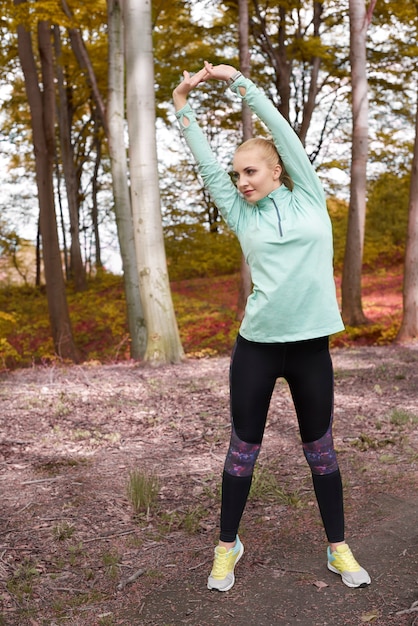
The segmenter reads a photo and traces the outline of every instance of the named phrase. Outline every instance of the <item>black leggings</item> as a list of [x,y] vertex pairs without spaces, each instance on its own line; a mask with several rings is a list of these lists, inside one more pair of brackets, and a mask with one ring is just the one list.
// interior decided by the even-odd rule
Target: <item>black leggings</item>
[[230,391],[232,430],[231,440],[223,472],[220,540],[231,543],[235,539],[250,489],[254,466],[261,446],[272,393],[277,379],[283,377],[289,385],[297,416],[304,454],[311,469],[315,492],[328,541],[332,543],[344,540],[344,519],[342,485],[332,439],[333,393],[333,371],[327,337],[297,342],[269,344],[250,342],[238,335],[232,356],[230,372]]

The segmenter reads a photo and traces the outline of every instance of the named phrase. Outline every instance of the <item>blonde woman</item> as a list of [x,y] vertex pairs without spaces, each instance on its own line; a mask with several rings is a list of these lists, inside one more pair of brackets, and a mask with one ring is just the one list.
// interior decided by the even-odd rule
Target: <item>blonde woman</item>
[[[333,368],[329,351],[329,335],[341,331],[343,327],[336,297],[332,260],[333,252],[332,231],[323,189],[299,139],[271,102],[253,83],[230,65],[213,65],[205,61],[204,67],[194,75],[184,72],[183,79],[172,93],[180,128],[198,165],[203,181],[224,219],[237,236],[251,272],[253,286],[233,351],[230,370],[231,436],[223,473],[219,544],[216,548],[213,567],[208,579],[208,588],[223,591],[230,590],[235,581],[234,570],[244,551],[238,532],[251,484],[254,467],[261,447],[271,397],[277,378],[282,377],[287,381],[292,395],[299,426],[303,452],[310,467],[314,489],[328,542],[327,565],[348,587],[364,587],[371,583],[369,575],[357,562],[345,540],[342,484],[332,438],[333,398]],[[200,84],[211,79],[225,81],[237,97],[244,100],[269,129],[273,139],[255,138],[243,143],[235,152],[233,163],[236,185],[216,160],[187,100],[189,93]]]

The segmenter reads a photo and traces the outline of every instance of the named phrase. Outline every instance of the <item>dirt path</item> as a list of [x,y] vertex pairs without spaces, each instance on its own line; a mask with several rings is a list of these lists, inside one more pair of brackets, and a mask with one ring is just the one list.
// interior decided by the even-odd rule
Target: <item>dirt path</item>
[[[323,533],[312,493],[308,469],[301,453],[290,395],[284,382],[277,382],[254,490],[240,530],[247,551],[237,569],[237,585],[226,595],[207,591],[205,587],[217,531],[220,474],[228,436],[228,358],[200,359],[156,370],[131,365],[36,368],[1,375],[0,397],[0,608],[0,625],[82,625],[207,626],[232,623],[236,626],[310,626],[375,624],[379,626],[410,626],[418,621],[418,539],[418,349],[390,346],[334,350],[333,357],[336,373],[335,438],[344,479],[348,540],[374,579],[370,589],[350,590],[325,568]],[[135,518],[126,492],[130,471],[152,472],[160,478],[159,500],[149,513]]]

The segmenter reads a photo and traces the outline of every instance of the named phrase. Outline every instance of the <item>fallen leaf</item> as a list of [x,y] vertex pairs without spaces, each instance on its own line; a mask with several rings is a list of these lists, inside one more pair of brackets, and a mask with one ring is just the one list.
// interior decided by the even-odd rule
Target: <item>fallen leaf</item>
[[329,586],[328,584],[322,581],[316,581],[312,584],[317,587],[318,591]]
[[371,611],[371,612],[363,614],[361,618],[361,622],[364,623],[368,623],[373,621],[379,617],[379,612],[375,611]]

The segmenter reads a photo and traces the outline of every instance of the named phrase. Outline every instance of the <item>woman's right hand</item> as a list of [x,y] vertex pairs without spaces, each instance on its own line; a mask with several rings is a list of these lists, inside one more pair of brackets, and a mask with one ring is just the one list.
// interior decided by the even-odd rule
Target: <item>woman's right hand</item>
[[173,97],[174,103],[176,110],[180,110],[186,104],[189,93],[202,82],[209,78],[209,74],[206,68],[206,66],[193,75],[186,71],[183,72],[183,80],[179,84],[173,91]]

